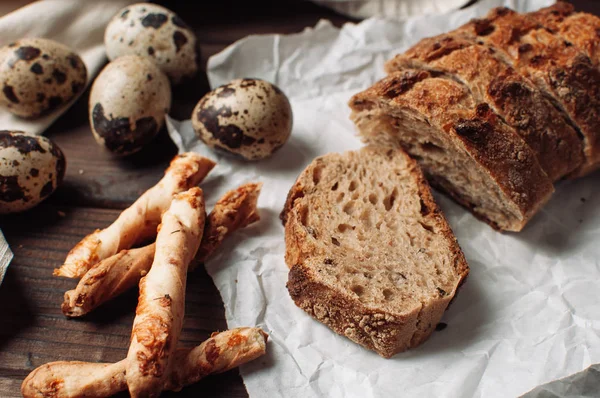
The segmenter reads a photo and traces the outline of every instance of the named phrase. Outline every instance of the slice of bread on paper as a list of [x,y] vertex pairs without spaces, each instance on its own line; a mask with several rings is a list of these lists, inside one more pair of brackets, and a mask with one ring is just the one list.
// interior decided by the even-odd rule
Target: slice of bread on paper
[[290,269],[287,287],[292,298],[299,307],[341,335],[387,358],[425,341],[435,328],[468,273],[468,265],[447,221],[434,201],[429,186],[416,162],[400,149],[371,146],[341,154],[333,153],[317,158],[303,171],[290,191],[282,216],[285,225],[286,261]]

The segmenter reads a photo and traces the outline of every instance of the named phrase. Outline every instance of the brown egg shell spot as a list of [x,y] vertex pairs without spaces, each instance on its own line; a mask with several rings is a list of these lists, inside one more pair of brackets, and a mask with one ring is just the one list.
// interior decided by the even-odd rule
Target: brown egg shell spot
[[13,202],[21,200],[25,202],[29,201],[29,197],[24,193],[28,190],[19,185],[18,180],[18,176],[0,176],[0,202]]
[[213,106],[210,106],[205,108],[201,108],[196,115],[198,121],[202,123],[207,131],[216,139],[228,148],[234,149],[238,149],[243,145],[251,145],[255,143],[256,139],[252,137],[245,135],[243,130],[239,127],[233,124],[221,124],[218,118],[226,119],[232,116],[232,112],[230,107],[224,106],[218,109]]
[[129,118],[125,117],[119,117],[110,119],[105,116],[102,104],[96,103],[92,112],[92,119],[94,131],[104,140],[105,147],[114,153],[121,154],[128,154],[136,151],[140,149],[155,136],[158,131],[158,124],[154,117],[150,116],[141,118],[136,120],[134,129],[131,128],[131,124]]
[[143,27],[150,28],[158,29],[168,21],[167,15],[160,13],[150,13],[140,20]]
[[27,154],[33,151],[41,153],[46,153],[46,150],[42,148],[37,138],[20,133],[6,130],[2,130],[0,133],[0,148],[14,148],[18,150],[21,154]]

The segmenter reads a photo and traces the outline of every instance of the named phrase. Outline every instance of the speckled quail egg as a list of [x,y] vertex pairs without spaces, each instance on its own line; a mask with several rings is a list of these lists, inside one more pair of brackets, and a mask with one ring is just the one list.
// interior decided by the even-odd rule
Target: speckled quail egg
[[54,192],[57,187],[63,180],[66,168],[65,158],[59,147],[47,138],[39,136],[32,136],[20,131],[12,131],[2,130],[0,134],[0,214],[5,214],[23,211],[34,207]]
[[282,146],[290,136],[292,128],[292,112],[290,104],[284,93],[276,86],[268,82],[257,79],[237,79],[206,94],[195,107],[192,116],[193,128],[200,139],[210,147],[238,155],[249,160],[263,159],[269,156]]
[[60,106],[68,102],[81,93],[85,86],[87,77],[87,71],[85,65],[79,56],[70,48],[52,40],[39,38],[26,38],[0,48],[0,81],[2,85],[2,91],[0,95],[0,105],[15,115],[26,118],[35,118],[53,111]]
[[166,76],[154,63],[150,58],[133,55],[121,57],[110,63],[104,68],[94,82],[91,90],[89,102],[89,116],[91,128],[97,142],[113,153],[119,155],[127,155],[138,151],[147,143],[153,139],[164,123],[165,116],[169,111],[171,103],[171,92],[169,80]]
[[185,78],[192,77],[197,73],[198,67],[196,37],[193,31],[185,24],[181,18],[171,11],[158,5],[146,3],[138,3],[124,8],[117,13],[109,23],[105,31],[104,41],[108,58],[112,60],[124,55],[132,54],[151,57],[166,74],[175,85]]

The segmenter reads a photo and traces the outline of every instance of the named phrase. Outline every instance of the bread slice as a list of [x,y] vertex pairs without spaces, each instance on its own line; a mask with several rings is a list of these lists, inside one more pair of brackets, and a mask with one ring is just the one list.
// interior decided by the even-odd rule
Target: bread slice
[[282,216],[285,223],[286,261],[290,269],[287,287],[296,305],[338,333],[386,358],[422,343],[431,334],[468,273],[468,266],[457,242],[443,215],[434,201],[428,184],[415,161],[401,150],[382,147],[365,147],[361,150],[339,154],[332,153],[315,159],[301,174],[291,189]]
[[588,56],[576,46],[544,27],[531,15],[517,13],[507,8],[495,8],[485,18],[473,20],[450,34],[462,35],[496,50],[496,55],[514,67],[517,71],[530,80],[568,116],[583,138],[585,161],[580,169],[573,176],[583,175],[600,168],[600,71]]
[[405,70],[391,74],[367,90],[354,96],[349,103],[353,111],[351,117],[366,142],[402,147],[417,160],[432,183],[441,188],[483,220],[499,230],[519,231],[548,199],[553,191],[552,182],[540,166],[533,151],[515,131],[507,125],[485,103],[477,103],[465,86],[453,80],[424,71]]
[[445,34],[422,40],[406,52],[395,57],[386,63],[386,72],[390,73],[408,68],[419,69],[443,74],[464,84],[478,102],[487,104],[509,125],[521,136],[537,155],[538,161],[551,180],[556,181],[578,169],[584,162],[582,142],[576,130],[570,124],[568,117],[553,105],[533,83],[519,74],[510,66],[496,57],[492,49],[456,35]]

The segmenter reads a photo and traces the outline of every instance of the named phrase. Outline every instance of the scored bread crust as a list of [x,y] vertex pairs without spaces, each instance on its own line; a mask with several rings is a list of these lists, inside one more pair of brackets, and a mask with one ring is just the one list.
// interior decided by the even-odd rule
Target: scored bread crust
[[521,230],[527,222],[548,199],[554,190],[552,183],[539,164],[533,151],[513,129],[503,123],[486,104],[474,104],[470,95],[463,86],[450,79],[443,79],[425,71],[405,70],[391,74],[368,89],[354,96],[349,102],[353,112],[351,117],[358,127],[363,139],[368,142],[383,139],[393,144],[403,146],[401,128],[395,127],[397,137],[379,137],[370,122],[371,117],[392,112],[406,114],[423,119],[426,124],[437,128],[456,150],[465,153],[480,165],[481,171],[493,181],[504,200],[509,219],[501,220],[478,209],[477,203],[471,203],[441,176],[437,176],[429,170],[424,171],[441,187],[452,195],[457,201],[473,211],[476,216],[498,229],[516,231]]
[[[338,333],[367,348],[375,351],[382,356],[388,358],[399,352],[421,344],[432,333],[447,307],[468,275],[468,265],[452,231],[434,200],[428,184],[416,162],[400,149],[377,147],[365,147],[356,153],[329,154],[314,160],[301,174],[289,192],[281,217],[285,224],[286,262],[290,270],[287,288],[297,306]],[[364,303],[347,289],[331,283],[319,273],[316,264],[336,264],[340,267],[349,260],[329,251],[316,237],[321,231],[316,231],[305,224],[306,211],[319,215],[328,213],[331,203],[321,203],[318,198],[322,187],[315,184],[315,175],[324,170],[344,176],[346,166],[362,157],[383,157],[392,164],[405,164],[405,174],[397,177],[409,179],[417,188],[421,209],[420,213],[422,220],[435,229],[436,236],[443,241],[448,250],[447,256],[452,259],[451,270],[453,277],[452,290],[439,292],[439,297],[400,313],[383,305]],[[360,255],[354,254],[352,261],[366,261]]]
[[552,5],[528,14],[543,26],[562,38],[569,41],[588,56],[597,67],[600,63],[600,19],[598,16],[582,12],[575,12],[573,5],[564,1],[560,1]]
[[553,106],[543,95],[532,82],[522,76],[506,63],[495,57],[493,48],[479,45],[473,41],[456,35],[445,34],[424,39],[403,54],[398,55],[385,64],[386,72],[391,73],[409,68],[425,70],[435,73],[442,73],[466,86],[477,101],[487,103],[508,124],[521,136],[537,155],[540,164],[551,179],[555,181],[578,169],[584,161],[582,144],[577,132],[568,122],[564,114]]
[[513,66],[520,73],[531,80],[544,92],[568,115],[583,137],[586,161],[579,170],[573,173],[573,177],[584,175],[600,167],[600,71],[588,56],[581,50],[568,41],[541,25],[537,19],[528,14],[520,14],[507,8],[500,7],[492,10],[485,18],[473,20],[450,33],[465,36],[480,43],[484,43],[497,50],[497,56]]

